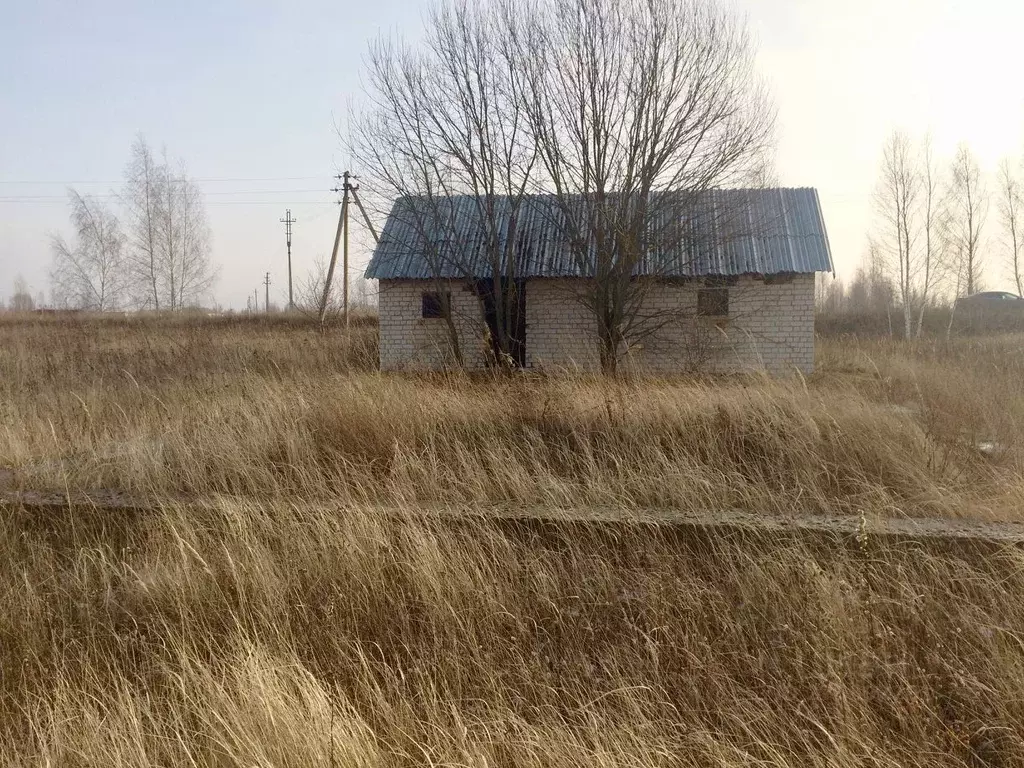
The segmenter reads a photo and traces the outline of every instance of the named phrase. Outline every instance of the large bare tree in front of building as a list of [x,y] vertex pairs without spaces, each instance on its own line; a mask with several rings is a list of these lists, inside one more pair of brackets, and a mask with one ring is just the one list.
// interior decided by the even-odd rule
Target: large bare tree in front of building
[[[430,18],[425,42],[419,48],[381,42],[371,50],[369,73],[372,109],[357,127],[353,148],[381,189],[405,201],[393,210],[420,236],[431,275],[473,277],[483,263],[496,304],[498,349],[507,355],[519,261],[517,229],[530,193],[550,195],[533,217],[548,216],[547,230],[567,256],[568,271],[590,277],[580,299],[595,319],[602,367],[611,372],[631,340],[665,321],[645,316],[643,298],[655,281],[684,267],[696,235],[718,237],[729,227],[705,209],[702,229],[694,226],[695,210],[708,190],[763,181],[774,137],[774,110],[754,67],[755,49],[743,22],[710,0],[497,0],[489,5],[458,0],[440,6]],[[467,195],[482,233],[481,242],[463,243],[449,236],[455,229],[453,201]]]
[[144,138],[138,137],[132,147],[130,160],[125,173],[125,185],[122,197],[126,211],[128,236],[127,267],[132,303],[139,308],[158,310],[180,310],[205,299],[217,276],[210,257],[210,235],[202,192],[181,166],[175,169],[166,154],[158,160]]
[[948,245],[947,268],[954,278],[956,295],[971,295],[981,289],[982,271],[982,260],[981,256],[982,234],[988,211],[988,195],[977,160],[965,144],[960,144],[952,163],[945,204],[945,235]]
[[700,232],[690,224],[705,193],[720,187],[749,185],[764,177],[774,139],[774,109],[755,67],[755,46],[743,21],[711,0],[555,0],[516,15],[514,39],[522,46],[516,62],[523,68],[524,100],[542,161],[541,187],[552,192],[558,205],[558,225],[577,272],[591,276],[580,299],[595,319],[602,370],[612,373],[631,340],[653,331],[644,310],[646,294],[656,281],[680,269],[695,247],[690,237],[716,237],[729,227],[723,222],[705,220]]
[[[352,139],[354,154],[360,158],[376,190],[404,201],[391,211],[423,242],[429,271],[444,301],[451,351],[460,363],[462,352],[446,286],[451,283],[486,278],[494,308],[494,345],[501,359],[510,360],[513,352],[513,316],[517,303],[519,253],[516,225],[537,155],[521,100],[515,41],[508,37],[510,7],[458,0],[436,6],[429,17],[426,39],[416,47],[381,39],[371,47],[368,65],[372,108],[356,125]],[[480,224],[481,241],[460,242],[457,216],[469,215]]]
[[1008,270],[1015,284],[1018,295],[1024,296],[1024,268],[1021,251],[1024,246],[1024,217],[1024,199],[1019,178],[1009,160],[1004,160],[999,166],[998,185],[999,211],[1008,250]]
[[53,259],[50,277],[54,304],[60,307],[91,310],[103,312],[121,308],[126,297],[127,269],[125,258],[124,238],[118,218],[111,210],[96,200],[71,190],[69,194],[74,237],[71,243],[59,236],[53,236],[51,244]]

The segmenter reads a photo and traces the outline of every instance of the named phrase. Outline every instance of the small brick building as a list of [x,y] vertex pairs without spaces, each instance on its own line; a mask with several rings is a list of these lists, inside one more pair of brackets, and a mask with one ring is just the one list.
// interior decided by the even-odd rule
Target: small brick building
[[[759,189],[704,192],[699,210],[691,218],[707,232],[680,245],[675,260],[658,259],[657,272],[637,270],[639,332],[625,342],[619,359],[624,367],[655,373],[687,372],[812,371],[814,366],[814,273],[832,270],[832,260],[816,191],[812,189]],[[442,216],[433,200],[430,217],[408,215],[418,200],[404,197],[395,203],[365,276],[379,281],[380,363],[382,370],[440,369],[453,363],[453,330],[466,365],[479,368],[487,364],[494,310],[487,302],[487,288],[494,280],[481,262],[483,230],[477,198],[459,197],[446,199]],[[495,217],[502,223],[501,236],[514,239],[516,295],[512,326],[516,337],[516,362],[527,368],[545,370],[595,370],[600,365],[595,316],[587,301],[590,279],[561,246],[551,197],[535,195],[506,217]]]

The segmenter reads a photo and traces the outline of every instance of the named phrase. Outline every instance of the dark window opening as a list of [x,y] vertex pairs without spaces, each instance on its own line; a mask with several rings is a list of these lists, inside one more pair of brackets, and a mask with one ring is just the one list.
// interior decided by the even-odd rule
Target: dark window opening
[[697,291],[697,314],[701,316],[716,317],[726,317],[729,313],[729,294],[728,289],[720,288],[702,289]]
[[450,293],[430,292],[423,292],[422,297],[422,318],[446,318],[446,313],[445,309],[450,303]]

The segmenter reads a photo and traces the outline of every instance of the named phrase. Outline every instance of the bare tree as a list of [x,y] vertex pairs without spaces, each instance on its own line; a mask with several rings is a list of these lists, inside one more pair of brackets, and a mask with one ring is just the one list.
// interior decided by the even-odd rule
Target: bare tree
[[1022,208],[1024,204],[1020,182],[1009,160],[1005,160],[1000,164],[998,181],[999,185],[999,213],[1009,248],[1008,267],[1016,286],[1018,295],[1024,295],[1024,273],[1022,273],[1021,252],[1023,246],[1024,232],[1022,232]]
[[[295,306],[299,311],[312,319],[319,317],[324,296],[328,268],[326,259],[323,255],[319,255],[308,273],[296,286],[295,297]],[[333,321],[340,317],[343,311],[343,302],[338,285],[335,281],[331,286],[326,305],[325,316]]]
[[[354,127],[353,152],[361,158],[379,191],[386,190],[404,201],[392,210],[423,244],[430,275],[442,300],[451,354],[461,363],[462,352],[448,285],[452,281],[471,283],[479,298],[480,323],[487,328],[486,316],[490,316],[496,359],[509,361],[515,358],[517,341],[513,327],[520,300],[516,227],[537,155],[521,100],[516,50],[508,36],[510,7],[459,0],[437,6],[430,16],[425,40],[419,49],[380,39],[371,49],[368,70],[374,109]],[[463,242],[458,222],[472,216],[483,233],[482,241]]]
[[53,261],[50,278],[54,303],[59,306],[100,311],[119,309],[124,301],[127,276],[124,255],[124,239],[118,218],[113,212],[94,199],[69,190],[71,210],[70,216],[75,235],[71,245],[61,236],[52,236]]
[[[515,352],[511,329],[517,305],[521,239],[515,235],[535,192],[550,196],[529,215],[545,216],[557,246],[568,252],[572,273],[589,276],[580,300],[595,318],[602,368],[612,373],[630,341],[664,323],[645,315],[643,298],[659,278],[679,268],[693,249],[694,219],[707,190],[765,179],[774,128],[774,111],[754,68],[754,46],[743,24],[709,0],[547,0],[537,3],[502,0],[487,6],[456,0],[434,11],[422,50],[380,42],[370,53],[370,76],[374,112],[357,127],[354,150],[380,182],[401,200],[391,212],[419,237],[430,274],[438,282],[486,277],[490,287],[477,286],[481,310],[493,302],[495,346],[502,356]],[[467,243],[454,236],[468,213],[479,223]],[[719,234],[726,228],[708,220],[719,213],[712,207],[701,209],[704,232]],[[458,333],[448,307],[451,346],[458,348]]]
[[916,336],[921,337],[924,324],[924,316],[934,286],[941,246],[940,224],[941,220],[941,185],[940,176],[935,164],[932,138],[930,134],[925,137],[922,147],[920,159],[920,178],[922,198],[922,224],[924,239],[923,263],[920,267],[921,276],[919,290],[919,308],[917,320]]
[[823,273],[816,276],[815,289],[815,305],[816,311],[831,314],[838,314],[844,311],[847,300],[847,293],[842,280],[836,276]]
[[949,270],[953,276],[957,295],[970,295],[980,290],[982,276],[981,245],[982,232],[988,209],[988,195],[984,185],[979,165],[967,145],[962,144],[958,147],[952,166],[946,200],[946,220],[944,224],[949,248]]
[[216,274],[210,258],[210,233],[201,189],[189,178],[182,165],[176,175],[169,172],[164,189],[164,216],[161,229],[165,245],[162,255],[165,289],[169,300],[165,303],[170,310],[182,310],[206,298],[216,279]]
[[13,292],[8,304],[8,310],[15,312],[29,312],[33,310],[35,306],[29,287],[23,276],[19,274],[15,278],[13,288]]
[[130,160],[125,172],[125,185],[122,198],[125,209],[128,233],[128,280],[133,304],[140,308],[161,309],[161,271],[158,239],[162,212],[161,208],[163,192],[162,188],[166,181],[164,170],[157,163],[150,148],[142,136],[138,136],[132,146]]
[[619,358],[634,339],[653,332],[666,319],[646,316],[644,299],[654,284],[687,259],[700,229],[711,236],[727,228],[705,220],[703,228],[689,225],[711,213],[698,207],[706,192],[719,187],[750,184],[763,177],[774,135],[774,108],[755,70],[755,47],[743,22],[710,0],[552,0],[535,12],[511,14],[512,28],[507,37],[520,45],[515,61],[523,70],[524,102],[545,173],[540,183],[555,196],[564,248],[569,251],[577,273],[590,276],[579,299],[594,318],[602,370],[615,372]]
[[921,179],[914,159],[910,139],[903,133],[895,130],[884,146],[881,173],[875,196],[875,207],[883,223],[880,244],[895,263],[894,271],[898,278],[899,295],[902,304],[905,338],[912,338],[915,313],[917,281],[920,257],[917,251],[917,209],[921,192]]
[[132,147],[132,155],[126,170],[123,197],[128,223],[128,273],[133,303],[140,308],[178,310],[202,300],[217,277],[210,258],[210,235],[201,191],[181,165],[175,173],[165,152],[159,163],[144,138],[138,137]]

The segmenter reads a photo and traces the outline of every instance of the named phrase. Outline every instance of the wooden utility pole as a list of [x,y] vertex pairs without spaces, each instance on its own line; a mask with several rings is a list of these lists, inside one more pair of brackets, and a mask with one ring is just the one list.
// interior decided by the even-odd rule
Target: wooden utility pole
[[264,283],[265,289],[265,312],[269,314],[269,294],[270,278],[270,274],[268,271],[265,275]]
[[288,280],[289,300],[288,305],[289,311],[294,310],[292,270],[291,250],[292,238],[292,224],[298,221],[291,216],[290,209],[286,209],[286,217],[279,220],[280,222],[285,224],[286,232],[287,255],[288,263]]
[[349,181],[350,173],[346,170],[343,175],[344,200],[343,205],[343,209],[345,217],[344,227],[343,256],[343,315],[346,328],[349,326],[349,238],[348,215],[348,201],[351,190],[351,186]]
[[[325,280],[325,284],[319,310],[319,319],[321,331],[324,331],[326,313],[334,271],[336,266],[338,252],[343,230],[347,221],[348,196],[347,191],[342,202],[331,258]],[[336,188],[330,191],[338,192],[342,190]]]
[[320,304],[319,316],[321,331],[324,330],[325,318],[333,276],[336,265],[339,246],[342,243],[343,257],[343,314],[346,328],[349,324],[349,230],[348,221],[350,196],[358,207],[365,223],[372,235],[375,243],[379,242],[378,234],[372,224],[368,215],[357,194],[359,187],[350,182],[357,178],[346,170],[342,175],[334,177],[343,182],[341,187],[332,188],[331,192],[342,193],[341,209],[330,262],[325,280],[324,292]]

